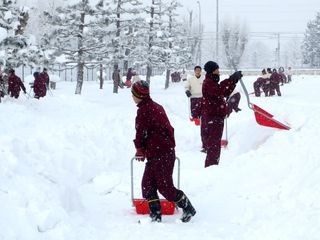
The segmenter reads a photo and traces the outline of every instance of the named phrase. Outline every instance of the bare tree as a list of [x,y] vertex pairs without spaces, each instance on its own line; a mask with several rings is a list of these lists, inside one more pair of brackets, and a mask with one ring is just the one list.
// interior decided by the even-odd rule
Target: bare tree
[[244,25],[241,29],[238,24],[225,23],[223,26],[221,36],[225,53],[226,55],[226,63],[227,67],[234,69],[236,69],[240,66],[241,58],[245,50],[246,46],[248,42],[248,33]]
[[242,64],[242,66],[244,65],[247,67],[261,68],[262,69],[268,66],[273,66],[273,53],[271,47],[266,44],[262,41],[258,40],[259,41],[250,41],[247,46],[245,51],[242,57],[242,62],[246,62],[246,64]]

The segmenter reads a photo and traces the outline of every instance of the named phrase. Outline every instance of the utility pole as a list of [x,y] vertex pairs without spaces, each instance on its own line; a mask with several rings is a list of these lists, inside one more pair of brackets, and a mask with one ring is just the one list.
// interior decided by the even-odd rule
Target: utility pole
[[193,41],[191,41],[192,37],[192,26],[193,18],[192,14],[193,16],[193,11],[191,10],[190,12],[188,9],[189,13],[189,29],[188,36],[189,34],[189,39],[188,43],[191,48],[192,60],[189,64],[188,67],[192,67],[194,66],[196,61],[194,45],[193,46]]
[[278,66],[276,67],[280,67],[280,33],[277,33],[278,44],[277,49],[277,60]]
[[219,9],[218,4],[218,0],[216,0],[216,61],[219,62],[219,13],[218,15]]
[[191,11],[193,10],[189,11],[189,32],[191,36],[192,24],[192,17],[193,11]]
[[162,14],[161,12],[162,6],[162,1],[160,0],[159,3],[159,17],[161,21]]
[[201,6],[199,1],[197,1],[197,2],[199,9],[199,53],[198,51],[199,60],[198,64],[202,65],[201,64]]

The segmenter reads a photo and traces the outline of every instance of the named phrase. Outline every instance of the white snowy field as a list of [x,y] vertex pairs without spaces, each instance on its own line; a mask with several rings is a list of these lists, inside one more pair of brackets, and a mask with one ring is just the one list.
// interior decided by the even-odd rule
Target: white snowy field
[[[136,107],[132,100],[130,89],[120,89],[118,95],[112,93],[112,85],[108,82],[101,91],[98,82],[84,82],[82,95],[74,95],[75,82],[58,82],[56,90],[40,101],[22,96],[17,100],[4,98],[0,106],[0,240],[64,240],[149,239],[174,240],[178,239],[243,240],[317,240],[320,235],[320,170],[319,143],[320,129],[319,76],[294,76],[293,82],[282,87],[282,97],[262,98],[251,97],[251,101],[274,115],[278,120],[290,124],[292,129],[288,131],[262,127],[256,123],[253,112],[248,108],[243,93],[240,105],[241,112],[232,114],[228,120],[229,147],[222,150],[220,165],[204,168],[205,155],[200,152],[200,129],[188,120],[188,104],[182,82],[171,85],[168,90],[164,90],[164,77],[160,76],[152,78],[151,91],[153,99],[163,105],[175,130],[177,156],[181,159],[181,188],[189,197],[198,212],[189,224],[178,222],[181,211],[169,216],[163,216],[163,222],[158,224],[137,224],[138,220],[147,216],[137,215],[131,204],[130,191],[130,160],[135,152],[133,144]],[[140,198],[140,178],[144,163],[134,162],[135,176],[135,197]],[[243,77],[248,89],[252,92],[252,82],[257,77]]]

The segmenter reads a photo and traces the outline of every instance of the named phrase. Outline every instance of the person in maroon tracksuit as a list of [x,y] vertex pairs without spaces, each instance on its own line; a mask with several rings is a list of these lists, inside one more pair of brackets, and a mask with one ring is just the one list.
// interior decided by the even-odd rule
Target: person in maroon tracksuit
[[49,89],[50,80],[49,76],[47,72],[47,68],[43,68],[43,70],[40,74],[43,79],[44,79],[46,86],[47,89]]
[[21,90],[21,88],[26,95],[26,89],[23,83],[19,77],[15,75],[15,71],[14,69],[10,69],[9,71],[8,84],[8,95],[9,93],[11,97],[18,98]]
[[182,222],[188,222],[196,213],[191,203],[184,193],[184,192],[174,187],[172,175],[175,161],[175,147],[174,130],[169,121],[165,111],[162,106],[152,100],[149,94],[149,86],[146,81],[140,80],[132,85],[131,91],[133,99],[138,108],[135,122],[136,134],[134,141],[136,152],[135,156],[136,160],[141,161],[147,160],[142,180],[142,195],[148,201],[150,212],[151,221],[157,222],[161,222],[161,206],[157,190],[169,201],[174,201],[178,206],[184,210],[181,219]]
[[274,96],[276,91],[277,93],[278,94],[276,95],[281,96],[280,87],[280,85],[279,87],[282,77],[278,74],[276,69],[273,69],[273,71],[270,77],[270,96]]
[[46,84],[46,80],[44,75],[39,73],[40,72],[34,72],[33,77],[34,75],[35,81],[34,79],[33,89],[35,94],[34,97],[38,99],[41,97],[47,96],[46,95],[47,88]]
[[[261,89],[262,87],[264,91],[267,88],[263,88],[265,84],[266,84],[267,74],[266,70],[264,68],[261,73],[263,74],[253,83],[254,93],[256,97],[260,97],[261,95]],[[267,95],[266,91],[265,94],[266,95]]]
[[120,68],[119,70],[118,65],[115,65],[114,68],[114,70],[112,74],[113,86],[114,86],[113,89],[113,93],[118,93],[118,88],[121,87],[119,88],[124,88],[121,75],[120,72]]
[[202,87],[203,99],[203,106],[201,130],[201,135],[207,155],[205,162],[205,167],[208,167],[212,165],[218,165],[220,157],[221,147],[221,140],[223,132],[224,124],[224,118],[226,117],[228,109],[225,98],[229,97],[235,88],[238,81],[241,79],[242,75],[241,71],[237,71],[234,73],[227,79],[219,83],[220,79],[219,68],[218,64],[212,61],[208,61],[204,66],[206,73],[205,79]]
[[281,86],[286,83],[287,83],[287,78],[285,74],[285,71],[283,67],[279,67],[278,72],[279,76],[280,74],[281,79],[280,80]]
[[131,88],[132,82],[132,77],[136,75],[136,73],[131,69],[133,68],[129,68],[126,76],[126,80],[124,84],[129,88],[130,86]]

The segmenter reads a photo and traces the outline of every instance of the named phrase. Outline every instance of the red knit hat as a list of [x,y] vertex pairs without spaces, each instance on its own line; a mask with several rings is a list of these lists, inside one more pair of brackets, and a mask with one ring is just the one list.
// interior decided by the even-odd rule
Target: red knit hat
[[149,90],[149,86],[148,82],[144,81],[145,80],[141,80],[136,82],[132,85],[131,90],[132,94],[136,97],[140,99],[143,99],[149,97],[150,92]]

